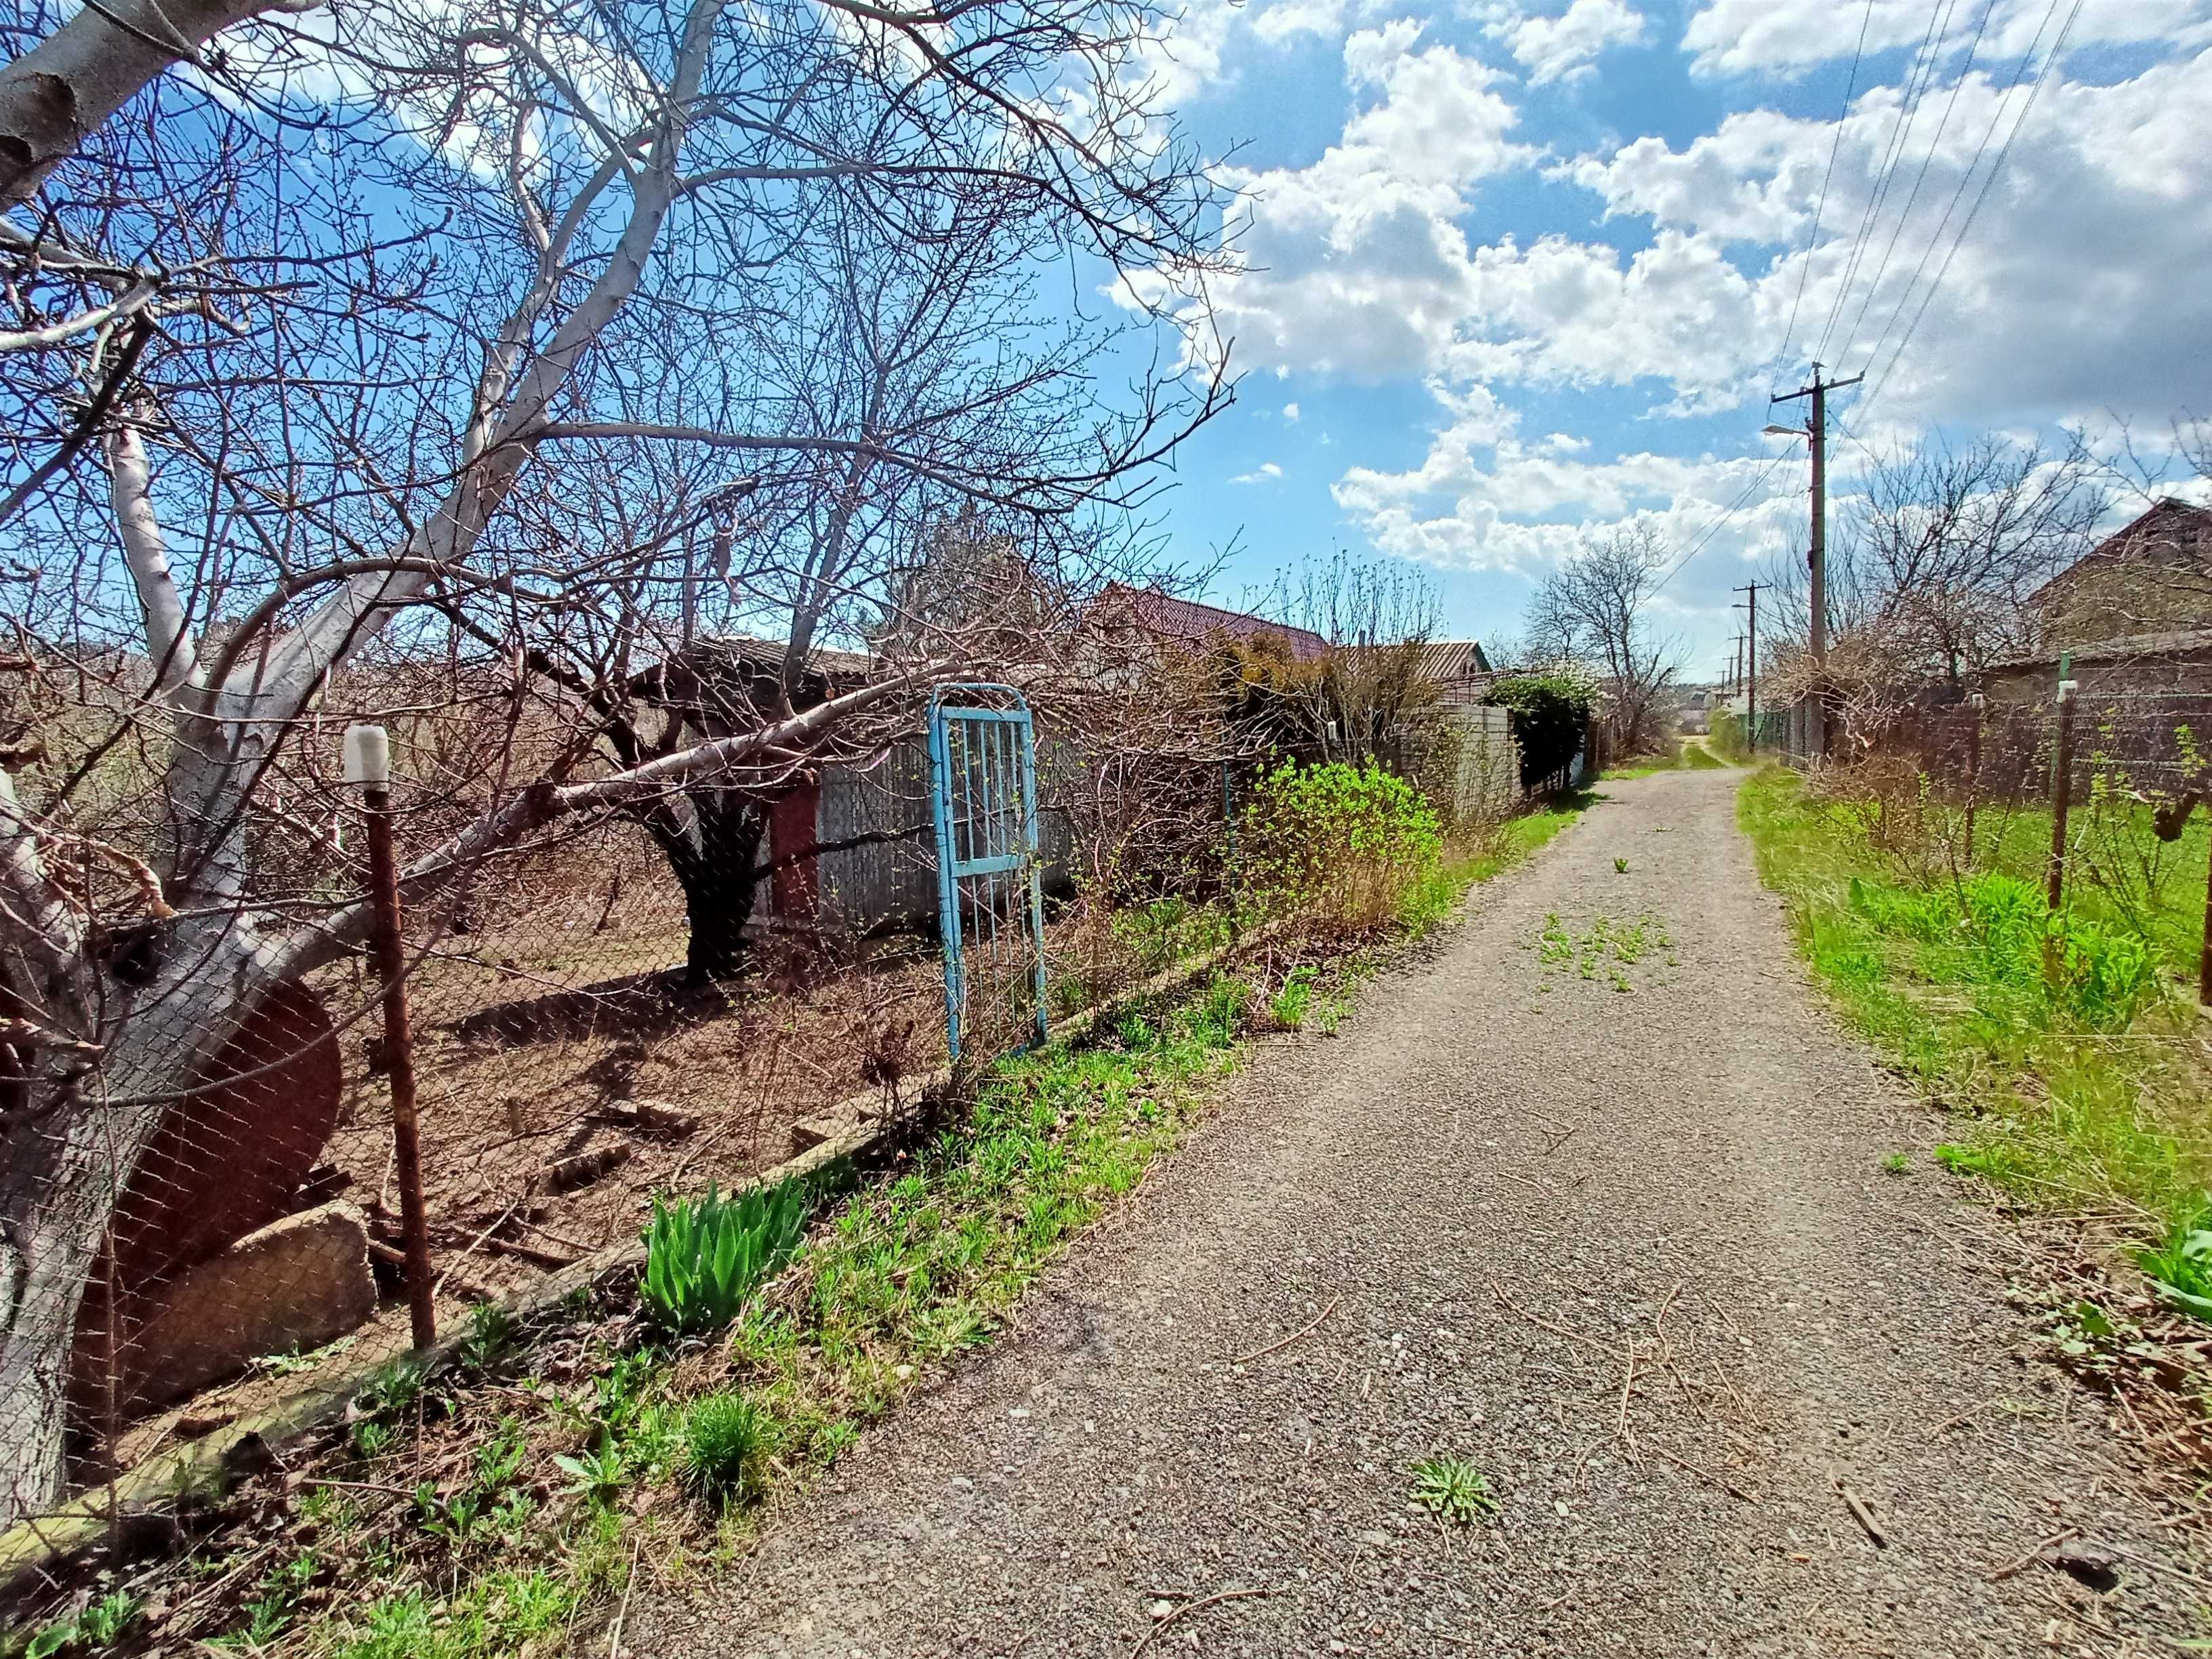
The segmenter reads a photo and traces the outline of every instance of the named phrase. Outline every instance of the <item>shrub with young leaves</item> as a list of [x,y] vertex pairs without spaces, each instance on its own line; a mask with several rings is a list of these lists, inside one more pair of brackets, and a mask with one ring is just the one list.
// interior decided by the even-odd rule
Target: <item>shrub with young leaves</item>
[[646,1237],[647,1261],[641,1287],[646,1308],[655,1322],[673,1336],[702,1335],[722,1329],[736,1318],[757,1285],[789,1260],[800,1242],[810,1212],[810,1196],[804,1182],[794,1180],[724,1198],[711,1184],[702,1198],[669,1204],[657,1197]]
[[1287,763],[1261,779],[1242,819],[1239,858],[1244,890],[1278,910],[1310,910],[1327,921],[1353,927],[1370,926],[1395,912],[1407,890],[1436,866],[1441,855],[1441,827],[1435,808],[1407,782],[1371,766],[1356,768],[1339,763],[1304,768]]

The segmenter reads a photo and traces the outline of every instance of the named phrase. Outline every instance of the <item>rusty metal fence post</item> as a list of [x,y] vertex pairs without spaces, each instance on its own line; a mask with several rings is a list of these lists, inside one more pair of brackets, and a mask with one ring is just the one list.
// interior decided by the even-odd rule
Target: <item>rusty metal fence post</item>
[[2069,679],[2060,681],[2055,708],[2054,748],[2051,775],[2053,829],[2046,869],[2046,894],[2048,908],[2054,915],[2063,907],[2072,757],[2072,720],[2075,683]]
[[[2206,890],[2203,925],[2200,949],[2199,994],[2200,1006],[2212,1009],[2212,836],[2209,836]],[[2212,808],[2208,808],[2208,814],[2212,814]]]
[[1975,836],[1977,800],[1983,738],[1982,729],[1985,704],[1983,693],[1973,693],[1970,703],[1964,820],[1964,835],[1966,867],[1971,871],[1975,866]]
[[2058,918],[2063,898],[2072,758],[2072,721],[2075,681],[2063,678],[2058,684],[2055,713],[2052,770],[2053,828],[2046,869],[2046,896],[2049,915],[2044,944],[2045,981],[2055,989],[2060,975]]
[[384,727],[358,725],[348,727],[344,743],[345,781],[361,788],[366,819],[374,916],[373,953],[382,988],[385,1049],[392,1106],[394,1170],[399,1186],[402,1231],[412,1341],[416,1348],[428,1347],[435,1339],[433,1289],[422,1179],[419,1127],[402,937],[400,904],[391,823],[389,742]]

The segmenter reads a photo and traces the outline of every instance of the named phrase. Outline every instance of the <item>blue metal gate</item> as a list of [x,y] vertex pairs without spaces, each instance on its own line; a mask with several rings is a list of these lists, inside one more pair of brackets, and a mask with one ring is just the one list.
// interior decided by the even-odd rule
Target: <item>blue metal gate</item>
[[937,688],[931,698],[928,728],[949,1054],[957,1065],[966,1046],[992,1054],[1045,1041],[1048,1022],[1034,740],[1030,709],[1021,694],[1010,686],[957,683]]

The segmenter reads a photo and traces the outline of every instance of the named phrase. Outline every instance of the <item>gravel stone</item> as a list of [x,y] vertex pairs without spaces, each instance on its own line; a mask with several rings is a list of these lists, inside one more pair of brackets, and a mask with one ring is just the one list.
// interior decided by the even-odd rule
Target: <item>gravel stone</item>
[[[2191,1636],[2192,1562],[2128,1474],[2100,1400],[2040,1359],[2005,1287],[2021,1246],[1927,1156],[1942,1129],[1820,1011],[1733,817],[1736,774],[1708,770],[1626,782],[1527,866],[1476,891],[1468,919],[1417,960],[1373,981],[1334,1042],[1300,1035],[1264,1040],[1212,1118],[1148,1178],[1126,1217],[1096,1229],[1035,1286],[1013,1330],[869,1431],[819,1488],[771,1516],[759,1547],[685,1598],[636,1596],[623,1644],[647,1655],[1131,1655],[1136,1647],[1227,1655],[1964,1656],[2162,1651],[2154,1636]],[[1486,1473],[1499,1512],[1462,1529],[1409,1505],[1411,1466],[1431,1454],[1468,1457]],[[1551,915],[1573,940],[1647,919],[1636,961],[1550,962],[1538,943]],[[2093,1538],[2120,1570],[2117,1589],[2097,1595],[2037,1553],[2059,1534]],[[1231,1362],[1304,1327],[1334,1297],[1340,1304],[1312,1333],[1261,1359]],[[1847,1486],[1885,1538],[1879,1547],[1843,1496]],[[1905,1179],[1879,1167],[1893,1150],[1914,1155]]]

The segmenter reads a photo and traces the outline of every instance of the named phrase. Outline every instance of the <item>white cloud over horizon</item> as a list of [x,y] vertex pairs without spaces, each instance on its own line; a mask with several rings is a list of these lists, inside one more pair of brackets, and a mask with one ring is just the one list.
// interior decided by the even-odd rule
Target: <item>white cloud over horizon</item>
[[[1248,364],[1319,385],[1423,384],[1438,415],[1430,450],[1416,466],[1375,467],[1353,452],[1333,489],[1337,505],[1379,550],[1449,568],[1515,568],[1562,550],[1588,530],[1645,514],[1692,537],[1771,459],[1669,453],[1668,422],[1757,408],[1771,376],[1798,374],[1807,356],[1870,372],[1869,428],[1905,434],[1930,422],[2028,428],[2110,410],[2157,422],[2187,406],[2212,336],[2212,294],[2173,276],[2212,264],[2212,156],[2198,113],[2212,101],[2212,0],[2141,0],[2141,9],[2086,0],[2074,44],[2151,41],[2154,12],[2173,41],[2208,41],[2099,78],[2059,65],[2033,98],[2017,58],[2033,38],[2027,0],[1990,0],[1984,40],[1944,38],[1922,86],[1911,56],[1929,30],[1926,5],[1711,0],[1694,12],[1678,46],[1701,73],[1793,72],[1850,52],[1861,20],[1874,43],[1903,45],[1886,76],[1863,80],[1840,125],[1749,100],[1684,143],[1647,133],[1575,151],[1547,137],[1538,87],[1577,80],[1608,49],[1640,40],[1648,21],[1620,0],[1586,0],[1533,15],[1505,2],[1489,9],[1482,36],[1528,72],[1524,81],[1417,18],[1398,17],[1342,35],[1343,79],[1351,101],[1339,138],[1307,165],[1240,169],[1239,269],[1217,291],[1218,314]],[[1517,433],[1521,400],[1564,392],[1626,398],[1654,429],[1633,451],[1607,454],[1571,431],[1524,446]],[[1585,198],[1589,225],[1484,234],[1498,190],[1540,185]]]

